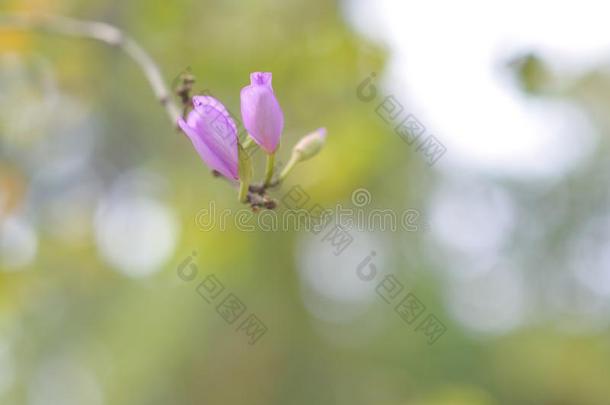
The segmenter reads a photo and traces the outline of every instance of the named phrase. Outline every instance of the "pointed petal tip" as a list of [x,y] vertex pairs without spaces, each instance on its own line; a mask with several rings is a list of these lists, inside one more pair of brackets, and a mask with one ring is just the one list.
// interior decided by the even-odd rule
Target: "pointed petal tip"
[[272,82],[272,73],[270,72],[251,72],[250,77],[251,85],[264,85],[271,86]]
[[316,131],[322,139],[326,139],[327,135],[327,129],[324,127],[320,127],[322,128],[318,128]]

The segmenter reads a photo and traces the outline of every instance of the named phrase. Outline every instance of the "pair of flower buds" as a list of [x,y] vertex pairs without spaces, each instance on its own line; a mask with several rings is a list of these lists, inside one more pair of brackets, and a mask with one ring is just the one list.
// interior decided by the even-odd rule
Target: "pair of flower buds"
[[[274,157],[279,145],[284,125],[284,117],[272,87],[272,74],[267,72],[255,72],[250,75],[251,84],[241,89],[241,114],[244,126],[250,137],[243,145],[239,142],[237,126],[224,105],[215,98],[208,96],[193,96],[193,109],[185,119],[178,119],[178,125],[189,138],[203,161],[212,169],[229,179],[241,182],[240,193],[240,200],[247,201],[247,193],[252,174],[251,162],[244,150],[252,140],[267,154],[267,166],[264,183],[265,188],[271,184],[273,175]],[[323,145],[326,135],[326,129],[320,128],[301,139],[293,149],[291,158],[277,180],[282,181],[296,163],[312,157],[319,152]]]

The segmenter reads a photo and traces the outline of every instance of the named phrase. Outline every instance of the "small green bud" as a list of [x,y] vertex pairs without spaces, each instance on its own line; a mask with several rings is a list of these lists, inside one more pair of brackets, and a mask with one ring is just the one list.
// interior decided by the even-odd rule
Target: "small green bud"
[[310,159],[320,152],[325,142],[327,132],[325,128],[320,128],[315,131],[305,136],[293,147],[291,156],[288,162],[280,174],[279,181],[283,181],[285,178],[298,162],[301,162]]
[[327,132],[325,128],[320,128],[315,131],[305,136],[294,146],[293,151],[293,155],[300,161],[304,161],[309,159],[313,157],[318,154],[324,145]]

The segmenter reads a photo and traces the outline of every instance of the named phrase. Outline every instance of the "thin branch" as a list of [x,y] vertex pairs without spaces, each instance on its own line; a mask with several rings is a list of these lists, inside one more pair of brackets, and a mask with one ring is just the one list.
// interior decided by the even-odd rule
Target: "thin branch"
[[116,27],[106,23],[80,20],[66,17],[42,14],[42,15],[12,14],[8,15],[0,15],[0,29],[39,30],[45,32],[75,37],[94,39],[122,50],[139,66],[152,88],[156,98],[166,110],[174,126],[181,114],[180,110],[172,98],[169,90],[165,83],[159,68],[151,57],[138,43]]
[[[248,189],[247,196],[247,202],[255,212],[260,208],[264,208],[272,210],[276,208],[278,204],[277,201],[272,198],[267,194],[267,190],[275,188],[279,186],[280,182],[277,180],[268,185],[260,184],[251,184]],[[211,174],[216,178],[220,178],[226,181],[234,188],[238,187],[236,183],[226,178],[219,172],[212,169]]]

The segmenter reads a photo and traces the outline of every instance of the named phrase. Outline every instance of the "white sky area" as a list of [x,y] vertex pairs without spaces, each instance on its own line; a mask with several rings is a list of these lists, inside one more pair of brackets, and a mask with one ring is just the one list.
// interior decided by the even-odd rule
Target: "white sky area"
[[467,168],[522,178],[534,178],[559,176],[569,170],[591,151],[595,139],[591,125],[582,111],[570,103],[529,97],[521,93],[503,66],[512,58],[533,50],[556,69],[576,73],[604,62],[610,49],[610,25],[607,20],[610,10],[610,3],[593,0],[565,1],[560,2],[548,0],[530,1],[521,0],[500,2],[472,1],[345,0],[346,17],[363,33],[388,47],[390,59],[383,74],[384,96],[391,94],[426,126],[428,134],[433,134],[447,147],[447,151],[437,164],[441,169]]

